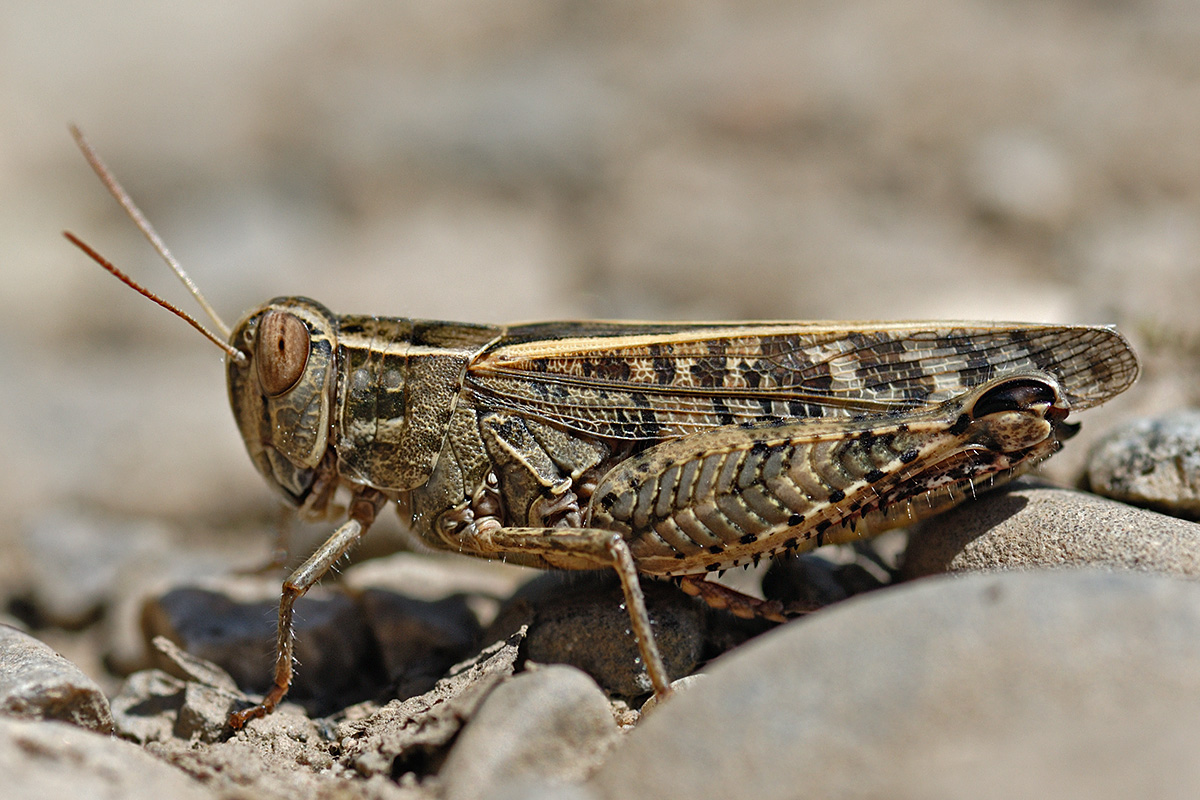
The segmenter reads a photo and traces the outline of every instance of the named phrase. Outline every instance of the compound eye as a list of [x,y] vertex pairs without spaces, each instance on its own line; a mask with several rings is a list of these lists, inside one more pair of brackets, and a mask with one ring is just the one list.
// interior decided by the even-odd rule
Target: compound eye
[[291,313],[273,309],[265,314],[259,322],[255,346],[255,359],[260,385],[267,396],[276,397],[283,394],[295,386],[303,374],[310,351],[310,335],[304,323]]
[[1033,378],[1019,378],[1004,382],[983,394],[976,402],[972,411],[972,416],[977,419],[989,415],[1002,412],[1028,409],[1034,405],[1041,403],[1053,406],[1057,396],[1054,387],[1046,382]]

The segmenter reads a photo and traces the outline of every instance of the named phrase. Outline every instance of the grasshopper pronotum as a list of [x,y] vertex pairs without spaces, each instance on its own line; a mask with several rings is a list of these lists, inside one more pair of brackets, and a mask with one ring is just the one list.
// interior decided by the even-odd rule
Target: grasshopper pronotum
[[740,613],[780,617],[780,608],[707,581],[707,574],[773,555],[866,536],[951,507],[979,490],[1008,480],[1051,454],[1076,430],[1067,414],[1104,402],[1131,386],[1138,372],[1137,357],[1114,328],[1013,323],[953,322],[548,323],[500,326],[334,314],[310,299],[283,296],[253,310],[231,329],[220,320],[86,141],[72,130],[90,165],[210,316],[220,336],[133,282],[69,232],[67,237],[120,279],[189,322],[225,351],[230,403],[255,467],[304,516],[321,519],[339,487],[350,493],[346,519],[320,548],[282,584],[274,685],[261,704],[232,715],[235,728],[274,709],[292,679],[293,603],[360,539],[389,500],[413,532],[434,548],[546,568],[617,570],[643,661],[656,694],[670,694],[637,574],[675,577],[688,592]]

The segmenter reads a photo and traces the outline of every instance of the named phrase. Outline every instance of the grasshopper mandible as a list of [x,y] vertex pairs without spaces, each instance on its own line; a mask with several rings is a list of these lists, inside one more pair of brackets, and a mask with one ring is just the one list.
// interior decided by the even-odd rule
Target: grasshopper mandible
[[346,519],[314,554],[284,581],[279,611],[274,685],[260,704],[231,716],[235,728],[274,709],[292,682],[292,605],[360,540],[384,505],[392,501],[409,529],[433,548],[545,568],[616,570],[641,656],[656,695],[671,693],[639,584],[639,574],[676,578],[687,592],[739,613],[781,618],[781,608],[708,581],[706,575],[770,556],[863,537],[945,510],[981,490],[1002,483],[1052,454],[1078,427],[1065,421],[1070,412],[1099,404],[1128,389],[1138,374],[1137,356],[1112,327],[970,322],[543,323],[501,326],[334,314],[310,299],[283,296],[254,309],[231,329],[223,324],[77,129],[71,130],[93,169],[211,317],[221,336],[138,285],[68,232],[67,237],[118,278],[188,321],[226,352],[227,381],[234,417],[253,463],[270,485],[307,518],[323,518],[338,488],[350,492]]

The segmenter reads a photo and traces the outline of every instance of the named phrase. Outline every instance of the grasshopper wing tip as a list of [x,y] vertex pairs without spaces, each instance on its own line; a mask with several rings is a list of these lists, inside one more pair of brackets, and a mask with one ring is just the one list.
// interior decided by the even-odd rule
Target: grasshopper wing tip
[[1140,363],[1132,344],[1114,325],[1092,327],[1094,335],[1076,362],[1077,366],[1067,378],[1069,392],[1074,407],[1082,409],[1100,405],[1127,391],[1137,380],[1140,373]]

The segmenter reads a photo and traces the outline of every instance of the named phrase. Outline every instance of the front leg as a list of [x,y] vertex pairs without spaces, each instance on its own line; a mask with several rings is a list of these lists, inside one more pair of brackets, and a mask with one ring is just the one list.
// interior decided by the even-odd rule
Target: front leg
[[672,694],[669,677],[655,640],[650,619],[639,580],[636,565],[625,540],[619,533],[599,529],[581,528],[505,528],[493,519],[485,519],[477,525],[471,542],[480,555],[493,557],[505,553],[540,556],[547,564],[575,568],[592,564],[598,568],[607,566],[613,568],[618,576],[641,658],[657,698],[664,699]]
[[298,568],[283,582],[278,619],[274,684],[260,704],[231,714],[229,724],[235,730],[240,729],[251,720],[264,716],[272,711],[288,692],[293,673],[294,632],[293,628],[294,604],[327,573],[329,569],[355,546],[373,522],[379,510],[387,500],[378,490],[365,488],[358,491],[350,501],[349,520],[342,525]]

